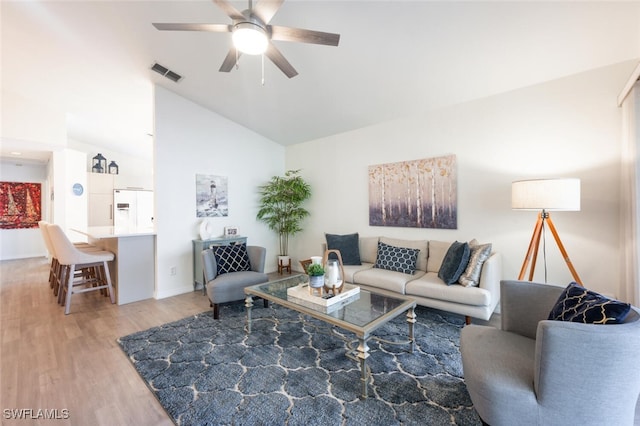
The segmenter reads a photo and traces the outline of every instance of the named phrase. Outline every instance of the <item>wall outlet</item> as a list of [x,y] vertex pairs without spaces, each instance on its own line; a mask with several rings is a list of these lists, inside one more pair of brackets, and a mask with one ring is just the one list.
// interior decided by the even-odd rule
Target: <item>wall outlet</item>
[[170,274],[171,276],[175,276],[177,273],[177,271],[176,266],[172,266],[171,268],[170,266]]

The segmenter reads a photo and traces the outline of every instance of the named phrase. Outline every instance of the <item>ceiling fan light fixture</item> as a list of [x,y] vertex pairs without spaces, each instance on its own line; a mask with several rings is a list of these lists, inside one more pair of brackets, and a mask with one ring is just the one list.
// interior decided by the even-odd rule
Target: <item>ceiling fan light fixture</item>
[[268,39],[265,29],[258,25],[250,22],[242,22],[234,25],[232,37],[233,43],[237,50],[243,53],[251,55],[256,55],[263,54],[266,50],[268,46]]

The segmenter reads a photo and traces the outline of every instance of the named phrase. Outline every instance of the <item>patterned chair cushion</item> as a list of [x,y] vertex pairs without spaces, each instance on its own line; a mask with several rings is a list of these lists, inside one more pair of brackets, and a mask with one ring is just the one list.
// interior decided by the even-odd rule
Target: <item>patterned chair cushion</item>
[[221,275],[227,273],[251,270],[251,267],[245,243],[240,244],[216,246],[213,251],[217,266],[217,275]]
[[630,304],[611,299],[598,293],[589,290],[572,281],[561,294],[549,315],[548,319],[573,322],[600,324],[617,324],[622,323],[630,311]]
[[419,249],[415,249],[403,247],[398,247],[386,244],[382,242],[378,242],[378,251],[374,268],[389,270],[413,275],[416,271],[416,265]]

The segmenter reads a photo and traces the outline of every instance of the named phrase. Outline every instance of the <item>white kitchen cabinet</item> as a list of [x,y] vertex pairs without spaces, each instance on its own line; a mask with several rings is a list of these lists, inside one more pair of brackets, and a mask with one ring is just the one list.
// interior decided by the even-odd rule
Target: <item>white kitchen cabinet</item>
[[88,193],[88,226],[113,226],[113,193],[109,194],[96,194]]
[[120,174],[118,175],[114,175],[114,185],[113,183],[115,189],[123,189],[146,190],[153,190],[153,175],[151,174],[142,175],[132,174]]
[[113,203],[114,175],[93,173],[88,173],[88,177],[87,181],[88,185],[88,226],[113,226]]
[[113,194],[114,184],[114,175],[110,174],[94,173],[88,173],[88,193],[100,193],[104,194],[109,193]]

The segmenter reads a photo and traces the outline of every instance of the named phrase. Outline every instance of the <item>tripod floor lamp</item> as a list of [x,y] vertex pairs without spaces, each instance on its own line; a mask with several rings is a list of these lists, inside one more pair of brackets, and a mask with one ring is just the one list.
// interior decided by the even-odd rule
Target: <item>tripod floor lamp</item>
[[580,211],[580,179],[564,178],[562,179],[540,179],[516,181],[512,183],[512,210],[534,210],[539,211],[538,217],[528,249],[518,279],[523,280],[530,262],[531,264],[528,280],[533,281],[539,245],[542,232],[546,223],[551,231],[558,247],[575,281],[581,285],[583,285],[561,241],[550,215],[549,211]]

